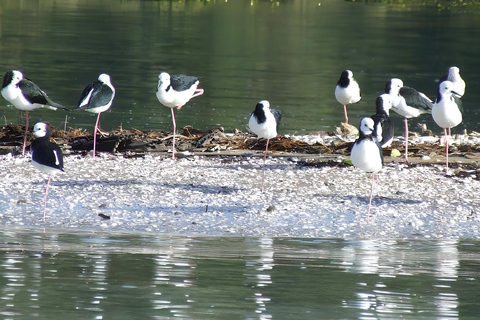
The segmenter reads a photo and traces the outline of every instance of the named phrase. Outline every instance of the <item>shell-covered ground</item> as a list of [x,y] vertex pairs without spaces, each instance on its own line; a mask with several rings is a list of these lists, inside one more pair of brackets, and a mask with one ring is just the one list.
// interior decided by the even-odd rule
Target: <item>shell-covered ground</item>
[[89,230],[132,231],[173,234],[364,238],[458,238],[479,238],[479,182],[474,175],[463,176],[445,175],[443,165],[407,165],[390,161],[379,175],[379,186],[374,195],[371,216],[367,220],[367,212],[370,189],[370,175],[340,161],[306,161],[295,156],[267,158],[267,163],[263,166],[262,153],[258,151],[255,156],[247,155],[207,157],[191,155],[174,161],[168,157],[150,153],[140,157],[126,157],[122,154],[103,153],[95,160],[89,155],[69,155],[65,157],[65,172],[53,178],[47,200],[46,220],[43,222],[43,203],[47,177],[33,168],[28,157],[3,156],[0,164],[3,175],[0,191],[0,223],[5,226],[22,227],[66,228]]

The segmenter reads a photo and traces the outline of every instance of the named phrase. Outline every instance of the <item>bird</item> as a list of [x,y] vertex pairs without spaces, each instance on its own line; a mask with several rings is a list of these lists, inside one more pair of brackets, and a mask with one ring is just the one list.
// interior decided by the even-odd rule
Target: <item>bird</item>
[[111,108],[112,103],[115,96],[115,89],[111,82],[111,77],[107,74],[103,73],[99,75],[98,80],[87,85],[84,89],[82,93],[76,109],[84,109],[85,111],[98,114],[94,130],[93,155],[93,159],[95,159],[96,153],[96,138],[99,121],[101,113],[106,111]]
[[448,74],[443,77],[439,82],[439,84],[447,80],[452,82],[454,86],[453,89],[456,93],[460,99],[465,93],[465,90],[466,86],[465,82],[460,75],[460,70],[457,66],[453,66],[449,68]]
[[382,148],[390,146],[393,140],[394,126],[389,117],[389,111],[392,106],[392,100],[390,94],[383,94],[378,96],[376,100],[376,114],[372,115],[371,117],[374,122],[374,131],[376,134],[376,140],[380,143]]
[[356,103],[361,100],[361,94],[359,85],[353,77],[352,71],[348,70],[344,70],[341,74],[340,78],[337,83],[335,90],[335,96],[338,102],[344,106],[345,123],[348,124],[348,118],[346,105]]
[[405,129],[405,161],[408,162],[408,118],[417,117],[425,113],[431,113],[433,105],[432,100],[422,93],[410,87],[404,86],[402,80],[397,78],[392,78],[387,83],[385,87],[385,93],[390,94],[392,98],[392,110],[404,117]]
[[30,150],[31,150],[32,163],[35,168],[49,176],[46,189],[44,201],[44,212],[43,219],[45,222],[46,204],[50,181],[53,175],[64,171],[63,166],[63,157],[62,152],[56,143],[50,142],[51,130],[50,125],[45,122],[37,122],[33,129],[33,133],[36,138],[32,142]]
[[368,220],[370,215],[373,192],[377,172],[381,170],[383,166],[383,155],[380,144],[375,137],[376,134],[374,126],[374,119],[367,117],[361,119],[359,127],[359,137],[352,146],[350,158],[353,165],[361,170],[372,173],[371,190],[367,219]]
[[[462,122],[462,113],[457,103],[453,97],[458,93],[454,90],[455,86],[451,81],[446,80],[440,83],[438,90],[438,94],[432,109],[432,115],[433,119],[438,126],[444,128],[445,141],[446,147],[446,170],[448,173],[448,163],[449,137],[451,133],[451,128],[456,126]],[[448,136],[447,133],[447,128],[448,130]]]
[[166,72],[161,72],[158,77],[159,78],[156,95],[160,103],[165,106],[171,108],[171,113],[173,125],[172,159],[175,159],[175,146],[176,124],[174,112],[174,108],[180,109],[191,99],[204,93],[204,89],[198,88],[199,82],[199,78],[195,76],[188,76],[183,74],[177,75],[170,75]]
[[60,108],[68,111],[68,109],[62,105],[52,101],[45,92],[40,89],[35,83],[25,77],[21,71],[17,70],[6,71],[1,91],[2,96],[16,108],[26,112],[26,122],[22,154],[24,157],[26,146],[28,129],[29,127],[29,111],[39,108],[45,108],[53,110]]
[[258,102],[254,110],[251,114],[249,121],[249,126],[250,130],[260,138],[264,138],[267,139],[266,148],[264,153],[264,157],[263,161],[265,165],[265,163],[268,150],[269,140],[277,136],[277,134],[279,123],[282,117],[282,113],[280,110],[272,109],[270,108],[270,104],[268,100],[263,100]]

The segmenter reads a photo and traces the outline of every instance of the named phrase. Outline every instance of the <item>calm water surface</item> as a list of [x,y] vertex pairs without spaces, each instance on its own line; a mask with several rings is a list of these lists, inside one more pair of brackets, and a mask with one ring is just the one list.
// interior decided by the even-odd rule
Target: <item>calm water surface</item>
[[119,234],[76,232],[43,232],[34,230],[2,230],[0,235],[0,314],[4,319],[272,319],[478,319],[479,311],[480,241],[440,240],[436,241],[368,240],[361,241],[279,238],[178,237],[165,235]]
[[[465,111],[464,122],[457,129],[480,130],[477,102],[480,98],[479,59],[480,43],[472,30],[480,30],[480,13],[467,6],[439,11],[435,5],[402,5],[331,0],[251,1],[198,1],[44,0],[0,1],[0,72],[20,68],[55,100],[71,108],[75,108],[84,85],[94,81],[102,71],[109,73],[117,90],[113,111],[102,116],[102,126],[106,129],[122,127],[166,131],[171,129],[170,111],[158,103],[155,95],[158,74],[162,71],[202,76],[203,96],[194,99],[177,114],[179,127],[191,124],[201,129],[223,126],[228,130],[246,129],[248,117],[257,102],[265,98],[285,112],[280,133],[306,133],[317,130],[332,130],[343,118],[342,108],[334,98],[334,88],[342,70],[352,69],[362,88],[363,101],[350,107],[351,123],[356,125],[361,117],[373,114],[375,98],[391,77],[401,77],[406,84],[424,92],[434,100],[438,78],[443,76],[451,65],[459,66],[467,83],[467,92],[463,99]],[[64,125],[66,113],[46,110],[32,112],[32,121],[47,120],[59,127]],[[68,126],[92,128],[95,118],[82,111],[68,112]],[[1,98],[0,107],[6,122],[24,123],[20,111],[9,109]],[[428,115],[410,122],[413,131],[417,122],[427,122],[435,132],[441,132]],[[401,117],[394,115],[397,134],[401,134]]]

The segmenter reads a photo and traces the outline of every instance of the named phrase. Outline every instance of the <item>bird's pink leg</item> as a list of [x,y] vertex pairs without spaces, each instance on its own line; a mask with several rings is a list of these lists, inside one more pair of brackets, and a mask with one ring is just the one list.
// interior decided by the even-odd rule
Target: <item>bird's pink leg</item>
[[[445,141],[446,147],[446,173],[448,173],[448,161],[449,163],[448,157],[449,143],[449,139],[447,135],[447,130],[448,129],[444,128]],[[449,129],[450,131],[450,128]]]
[[264,154],[264,158],[263,160],[265,166],[267,151],[268,151],[269,139],[267,139],[266,148]]
[[173,108],[171,108],[171,112],[173,125],[173,136],[172,153],[172,159],[175,160],[175,146],[176,128],[176,122],[174,114],[174,112]]
[[27,141],[27,136],[29,124],[29,121],[28,110],[26,110],[26,124],[24,136],[24,140],[22,152],[22,156],[25,156],[26,145]]
[[97,131],[99,122],[100,114],[102,113],[98,113],[97,119],[94,130],[94,138],[93,155],[93,159],[95,159],[96,153],[96,141]]
[[45,195],[44,200],[44,210],[43,221],[45,222],[46,211],[47,197],[49,189],[49,185],[51,180],[51,175],[49,175],[49,178],[47,183]]
[[404,118],[405,126],[405,159],[408,164],[408,121],[406,117]]
[[194,92],[194,93],[191,98],[193,98],[197,96],[202,95],[204,93],[204,89],[196,89]]
[[367,217],[367,222],[369,222],[369,218],[370,214],[372,201],[373,195],[373,191],[375,182],[375,178],[376,174],[372,172],[371,188],[371,192],[370,197],[368,210]]
[[346,104],[343,105],[344,109],[345,121],[346,124],[348,124],[348,118]]

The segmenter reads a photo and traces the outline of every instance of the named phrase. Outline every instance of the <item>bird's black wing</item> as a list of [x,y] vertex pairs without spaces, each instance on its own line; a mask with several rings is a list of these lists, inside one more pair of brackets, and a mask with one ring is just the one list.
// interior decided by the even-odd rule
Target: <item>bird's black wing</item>
[[31,143],[32,156],[32,160],[40,164],[56,168],[63,171],[63,155],[61,150],[57,144],[47,141],[43,139],[36,139]]
[[412,88],[405,86],[401,88],[399,92],[402,97],[404,97],[405,100],[408,106],[414,107],[420,109],[431,112],[433,105],[432,101],[425,95],[422,93]]
[[30,80],[26,78],[18,82],[18,86],[21,90],[26,100],[33,104],[49,105],[57,108],[61,108],[65,110],[69,110],[67,108],[59,104],[52,101],[44,91],[40,89],[37,85]]
[[[111,88],[107,85],[99,81],[90,84],[83,90],[81,99],[80,99],[78,108],[83,109],[91,109],[101,107],[106,105],[112,100],[114,93]],[[80,107],[83,101],[88,98],[89,94],[90,96],[89,101],[84,105]]]
[[[385,113],[378,113],[370,117],[374,120],[374,132],[372,135],[375,139],[375,140],[381,144],[381,147],[385,147],[386,145],[390,144],[393,138],[394,130],[394,126],[387,114]],[[379,136],[378,131],[381,131],[381,136]]]
[[277,130],[282,117],[282,111],[277,109],[270,109],[270,110],[274,117],[276,121],[277,125]]
[[171,80],[171,85],[175,91],[184,91],[190,89],[195,83],[195,82],[199,80],[199,78],[194,76],[189,76],[182,74],[178,75],[172,75],[170,76]]

